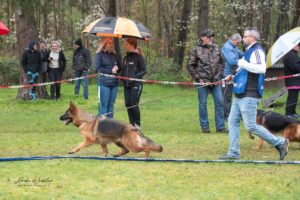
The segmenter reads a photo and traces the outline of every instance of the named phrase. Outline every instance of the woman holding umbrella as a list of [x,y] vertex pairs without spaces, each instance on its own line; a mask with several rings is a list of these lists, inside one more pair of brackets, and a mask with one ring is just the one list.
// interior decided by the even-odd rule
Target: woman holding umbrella
[[[122,75],[129,78],[133,78],[142,79],[145,74],[147,73],[146,69],[146,65],[141,49],[137,47],[137,40],[133,38],[127,38],[125,42],[125,48],[128,54],[124,57],[123,62]],[[124,80],[124,89],[125,105],[126,105],[130,123],[140,129],[141,122],[140,124],[140,111],[138,106],[143,86],[142,82],[136,81]]]
[[[285,79],[285,84],[288,90],[288,95],[286,103],[286,116],[290,117],[291,118],[297,118],[299,117],[296,112],[296,108],[298,100],[298,96],[300,88],[300,76],[296,77]],[[300,73],[300,57],[298,56],[298,52],[300,48],[300,43],[299,43],[284,57],[283,61],[285,73],[285,75],[293,75],[299,73]]]
[[[105,37],[101,40],[98,50],[96,52],[94,60],[95,72],[100,73],[112,75],[116,75],[120,70],[116,53],[114,47],[113,38]],[[118,80],[115,78],[102,75],[98,75],[98,96],[99,102],[98,111],[98,115],[105,115],[110,118],[113,118],[114,106],[118,90]]]

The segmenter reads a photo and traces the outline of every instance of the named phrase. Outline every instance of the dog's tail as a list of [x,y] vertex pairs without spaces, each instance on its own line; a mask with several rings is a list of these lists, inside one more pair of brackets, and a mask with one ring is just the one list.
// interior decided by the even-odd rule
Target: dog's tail
[[141,135],[142,139],[143,146],[148,146],[146,147],[150,148],[150,150],[157,152],[161,152],[163,151],[163,147],[159,144],[156,143],[152,140],[144,135],[143,135],[141,131],[139,131]]

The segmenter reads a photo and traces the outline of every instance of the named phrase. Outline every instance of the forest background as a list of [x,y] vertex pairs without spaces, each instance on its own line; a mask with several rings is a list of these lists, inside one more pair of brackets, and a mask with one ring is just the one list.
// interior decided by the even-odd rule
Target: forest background
[[[152,35],[152,39],[148,42],[140,41],[139,45],[144,51],[148,66],[148,73],[146,78],[164,80],[191,80],[186,70],[186,62],[189,51],[196,45],[199,38],[199,33],[205,29],[209,29],[215,32],[215,42],[220,48],[233,33],[243,34],[243,30],[247,27],[257,27],[261,32],[261,43],[267,52],[276,39],[282,34],[294,27],[299,26],[300,0],[191,0],[75,0],[1,0],[0,9],[0,18],[10,29],[10,35],[0,37],[0,85],[22,84],[25,80],[24,72],[20,66],[20,57],[31,39],[43,41],[59,40],[67,57],[67,70],[64,78],[74,77],[71,67],[72,61],[72,45],[74,40],[80,37],[93,54],[97,47],[100,38],[85,35],[81,32],[88,24],[98,18],[106,16],[123,16],[141,22],[147,27]],[[125,53],[120,40],[120,47],[121,57]],[[21,98],[26,98],[20,89],[17,96]],[[47,92],[40,91],[41,97],[47,97]]]

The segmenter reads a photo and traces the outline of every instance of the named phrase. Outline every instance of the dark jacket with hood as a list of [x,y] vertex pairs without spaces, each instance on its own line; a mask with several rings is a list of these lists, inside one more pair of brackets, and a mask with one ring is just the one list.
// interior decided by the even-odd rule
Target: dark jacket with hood
[[[291,75],[295,74],[300,73],[300,59],[298,55],[298,52],[294,50],[292,50],[284,57],[283,61],[285,73],[285,75]],[[289,78],[285,79],[285,84],[287,87],[294,86],[300,86],[300,78],[299,76],[297,77]]]
[[[140,54],[136,52],[128,52],[126,56],[125,56],[123,60],[122,71],[122,76],[132,78],[142,79],[143,77],[147,72],[146,68],[146,64],[143,56]],[[124,80],[124,86],[127,87],[133,86],[141,84],[141,82],[136,81]]]
[[34,73],[39,72],[40,74],[42,67],[42,60],[40,52],[34,50],[34,46],[38,43],[35,41],[31,41],[28,46],[28,47],[24,52],[22,57],[21,64],[25,73],[26,73],[29,71]]
[[[112,73],[112,70],[113,66],[117,65],[120,72],[120,65],[118,62],[118,60],[116,54],[112,52],[104,51],[100,51],[102,52],[97,52],[95,55],[94,62],[95,72],[97,73],[101,72],[99,73],[114,75],[116,75]],[[118,85],[118,79],[112,77],[108,77],[103,75],[100,75],[98,79],[98,85],[106,86],[109,87],[113,87]]]
[[75,50],[74,49],[73,58],[73,70],[78,71],[89,70],[89,69],[91,65],[91,57],[90,52],[88,49],[84,48],[82,42],[80,38],[79,39],[75,41],[75,45],[76,44],[80,46]]
[[213,82],[218,81],[220,80],[224,70],[223,65],[223,60],[220,54],[220,52],[218,46],[214,43],[210,46],[202,44],[202,42],[200,42],[197,47],[191,50],[188,60],[188,63],[187,68],[192,77],[196,82],[200,82],[203,81],[204,83],[209,82]]

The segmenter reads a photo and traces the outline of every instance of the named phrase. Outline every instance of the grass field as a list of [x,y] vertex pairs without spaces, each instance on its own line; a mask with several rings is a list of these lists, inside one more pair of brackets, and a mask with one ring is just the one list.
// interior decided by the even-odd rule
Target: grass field
[[[107,161],[63,159],[63,160],[0,162],[0,199],[148,199],[300,199],[300,166],[294,165],[283,165],[204,163],[195,164],[189,163],[158,163]],[[95,85],[90,84],[90,99],[84,101],[82,97],[74,98],[72,84],[63,84],[62,89],[62,98],[57,101],[49,100],[38,100],[34,102],[16,100],[17,89],[0,89],[0,157],[39,156],[66,155],[68,151],[82,141],[79,131],[73,126],[65,126],[58,118],[66,109],[70,100],[84,109],[92,113],[97,114],[97,95]],[[145,134],[165,147],[163,153],[151,153],[150,158],[207,159],[216,159],[222,154],[226,152],[228,147],[228,135],[215,133],[207,134],[201,133],[198,118],[198,103],[196,90],[171,86],[165,87],[154,85],[145,85],[141,100],[142,128]],[[266,143],[260,151],[253,150],[257,140],[249,140],[242,125],[241,130],[241,159],[250,160],[278,160],[278,152]],[[128,121],[124,105],[122,88],[120,88],[115,108],[115,118],[122,121]],[[300,160],[300,150],[297,143],[291,143],[286,160]],[[94,145],[81,151],[76,155],[85,156],[101,156],[100,146]],[[215,130],[213,100],[209,96],[209,114],[211,131]],[[143,157],[143,153],[130,153],[127,157]],[[264,98],[272,95],[276,90],[266,90]],[[108,147],[112,153],[119,150],[112,145]],[[283,114],[284,107],[274,109]],[[285,103],[285,97],[280,100],[279,105]],[[24,184],[20,184],[18,180],[23,180]]]

